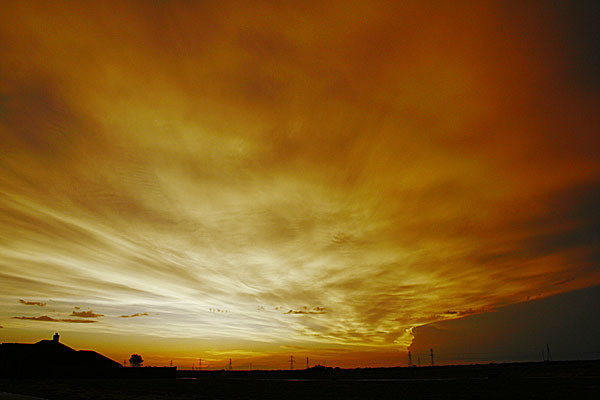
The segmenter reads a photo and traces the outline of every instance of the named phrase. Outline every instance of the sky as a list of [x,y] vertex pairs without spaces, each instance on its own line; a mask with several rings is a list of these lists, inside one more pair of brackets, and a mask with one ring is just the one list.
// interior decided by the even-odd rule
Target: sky
[[[436,344],[448,363],[479,361],[537,359],[547,341],[567,360],[600,350],[600,343],[576,340],[581,330],[553,336],[545,334],[585,300],[599,302],[600,277],[600,81],[598,3],[583,1],[248,2],[124,1],[115,2],[7,1],[0,13],[0,342],[34,342],[60,332],[63,343],[79,349],[95,349],[119,362],[138,352],[149,365],[197,366],[201,357],[206,368],[223,368],[231,357],[234,368],[288,368],[291,354],[301,363],[351,367],[406,365],[408,349],[420,355]],[[477,336],[479,346],[504,337],[490,357],[480,348],[466,349],[457,334]],[[588,313],[576,329],[598,328],[598,317]],[[519,316],[528,311],[537,325]]]

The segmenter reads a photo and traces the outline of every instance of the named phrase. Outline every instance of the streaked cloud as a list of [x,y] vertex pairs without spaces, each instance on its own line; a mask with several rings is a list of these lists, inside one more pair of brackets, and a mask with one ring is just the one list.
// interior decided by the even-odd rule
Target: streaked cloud
[[[147,345],[158,361],[180,351],[182,342],[190,352],[215,351],[215,360],[232,349],[272,364],[287,345],[309,348],[309,356],[363,366],[373,358],[386,365],[411,344],[415,328],[536,299],[600,284],[598,196],[600,184],[598,71],[587,58],[596,27],[585,17],[586,5],[463,2],[459,4],[367,2],[286,3],[72,2],[8,2],[0,13],[0,136],[0,315],[16,330],[34,330],[42,317],[67,322],[59,316],[105,315],[95,327],[72,326],[82,338],[102,333],[120,339],[110,345],[124,353],[130,336],[160,338],[162,349]],[[23,312],[14,299],[52,299],[47,316],[10,318]]]

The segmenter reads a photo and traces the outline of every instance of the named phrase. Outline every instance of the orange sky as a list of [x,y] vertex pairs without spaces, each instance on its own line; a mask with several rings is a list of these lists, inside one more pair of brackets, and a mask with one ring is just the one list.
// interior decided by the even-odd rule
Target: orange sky
[[283,4],[276,2],[51,2],[7,2],[0,12],[0,327],[0,341],[37,341],[59,330],[65,343],[78,348],[94,348],[119,361],[137,351],[151,364],[176,363],[188,367],[199,358],[219,369],[232,357],[241,366],[285,368],[290,354],[330,365],[365,366],[403,364],[416,327],[600,284],[598,195],[600,184],[597,45],[589,31],[588,5],[490,2],[307,2]]

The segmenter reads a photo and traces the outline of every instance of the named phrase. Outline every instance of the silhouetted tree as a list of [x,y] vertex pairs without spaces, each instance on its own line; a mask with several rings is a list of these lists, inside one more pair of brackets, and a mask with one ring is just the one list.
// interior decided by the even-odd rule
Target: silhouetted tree
[[143,364],[143,360],[141,356],[137,354],[132,354],[129,360],[130,366],[135,367],[139,367]]

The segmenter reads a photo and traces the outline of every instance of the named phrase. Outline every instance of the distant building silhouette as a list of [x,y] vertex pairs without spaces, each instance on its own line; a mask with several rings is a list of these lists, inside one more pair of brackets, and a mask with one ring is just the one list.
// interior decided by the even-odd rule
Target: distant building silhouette
[[42,340],[33,344],[11,343],[1,343],[0,348],[0,376],[35,376],[40,377],[63,376],[106,376],[111,375],[122,365],[94,351],[88,350],[75,350],[59,342],[59,334],[55,333],[52,340]]

